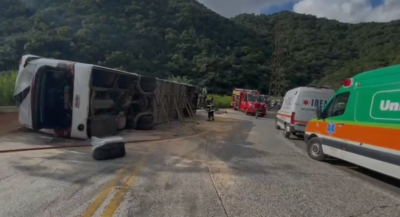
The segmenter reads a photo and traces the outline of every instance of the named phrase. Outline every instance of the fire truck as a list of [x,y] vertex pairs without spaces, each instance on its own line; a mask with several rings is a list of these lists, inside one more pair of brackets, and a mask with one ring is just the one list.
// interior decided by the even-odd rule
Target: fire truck
[[244,89],[235,88],[233,91],[231,105],[235,110],[239,110],[245,112],[245,114],[250,115],[250,114],[254,115],[258,109],[259,114],[258,116],[262,117],[266,115],[266,110],[267,110],[265,102],[261,101],[260,92],[256,90]]

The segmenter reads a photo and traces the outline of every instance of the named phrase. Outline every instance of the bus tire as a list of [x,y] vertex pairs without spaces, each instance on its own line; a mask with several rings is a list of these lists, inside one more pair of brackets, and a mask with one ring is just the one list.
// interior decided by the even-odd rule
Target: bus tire
[[125,146],[120,148],[120,153],[121,153],[120,157],[124,157],[126,155],[126,151]]
[[322,161],[325,159],[325,155],[323,151],[322,146],[320,139],[321,138],[315,137],[314,137],[309,140],[308,139],[307,146],[307,152],[310,158],[311,158],[318,161]]
[[281,128],[278,124],[278,121],[276,117],[275,123],[275,127],[277,130],[281,130]]
[[151,130],[153,127],[153,121],[154,119],[152,115],[144,115],[139,118],[138,119],[136,125],[136,130]]
[[140,93],[141,92],[143,94],[148,95],[146,94],[151,94],[156,90],[157,86],[157,82],[156,78],[145,76],[140,76],[138,81],[139,85],[137,87]]
[[111,155],[110,157],[111,159],[120,158],[124,157],[126,154],[126,152],[125,145],[121,146],[123,147],[116,147],[110,150]]
[[93,159],[98,161],[107,160],[110,158],[110,154],[108,150],[100,148],[96,148],[98,149],[94,149],[92,153],[92,157]]
[[287,131],[287,125],[285,122],[284,129],[284,137],[288,139],[290,138],[291,132],[289,131]]

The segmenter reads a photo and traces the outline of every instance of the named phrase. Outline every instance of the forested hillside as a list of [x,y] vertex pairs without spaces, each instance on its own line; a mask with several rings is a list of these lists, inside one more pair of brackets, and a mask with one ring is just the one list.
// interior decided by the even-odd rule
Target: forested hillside
[[[273,33],[277,15],[259,16],[244,14],[231,19],[226,19],[211,11],[194,0],[9,0],[0,0],[0,72],[16,68],[21,55],[28,53],[50,57],[97,64],[143,74],[165,78],[170,75],[186,76],[199,85],[206,85],[213,93],[229,93],[233,87],[256,88],[266,92],[268,87],[272,49]],[[284,11],[282,18],[289,27],[283,32],[288,38],[288,54],[284,62],[287,88],[310,83],[333,84],[337,81],[361,71],[400,62],[400,22],[381,24],[374,23],[352,25]]]
[[[315,84],[336,86],[339,82],[360,72],[390,65],[400,63],[400,21],[396,21],[387,23],[373,23],[351,24],[342,23],[332,20],[317,18],[313,16],[302,15],[289,12],[284,12],[280,14],[280,21],[285,23],[286,29],[282,31],[281,36],[287,38],[287,45],[288,53],[284,60],[283,66],[290,86],[303,85],[311,82]],[[277,14],[271,16],[242,14],[234,18],[235,22],[240,25],[245,26],[256,32],[261,36],[272,42],[273,38],[273,34],[272,30],[277,21]]]

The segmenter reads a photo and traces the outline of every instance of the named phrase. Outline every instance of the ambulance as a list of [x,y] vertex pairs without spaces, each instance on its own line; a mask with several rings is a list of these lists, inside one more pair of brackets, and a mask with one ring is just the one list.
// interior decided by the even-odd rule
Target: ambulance
[[388,67],[365,72],[357,75],[344,81],[342,86],[323,108],[316,109],[316,117],[308,122],[304,138],[307,145],[307,151],[309,156],[313,159],[321,161],[327,156],[337,158],[395,178],[400,179],[400,65]]
[[281,107],[277,113],[276,117],[275,126],[276,129],[284,129],[284,138],[290,138],[291,135],[299,136],[304,134],[307,122],[315,116],[316,108],[324,106],[328,101],[335,93],[333,89],[326,87],[309,87],[300,87],[289,90],[285,95],[283,102]]

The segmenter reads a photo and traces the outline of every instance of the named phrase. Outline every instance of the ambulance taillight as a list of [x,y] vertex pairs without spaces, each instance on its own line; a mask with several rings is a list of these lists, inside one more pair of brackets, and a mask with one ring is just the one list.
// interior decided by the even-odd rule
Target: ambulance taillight
[[293,112],[291,113],[291,117],[290,121],[291,125],[294,125],[295,123],[295,112]]

